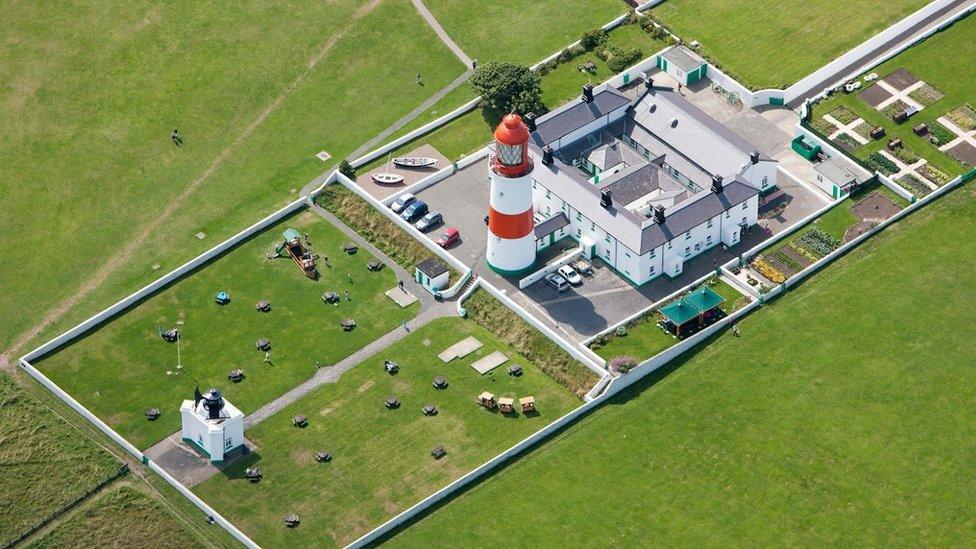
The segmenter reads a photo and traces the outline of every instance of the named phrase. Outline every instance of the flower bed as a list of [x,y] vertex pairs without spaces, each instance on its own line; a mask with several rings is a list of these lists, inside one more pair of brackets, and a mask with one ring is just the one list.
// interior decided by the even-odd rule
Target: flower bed
[[908,106],[908,104],[900,100],[896,100],[896,101],[883,108],[881,111],[883,115],[893,118],[897,114],[905,110]]
[[787,279],[785,275],[769,263],[763,259],[757,259],[753,265],[760,274],[772,282],[778,284],[783,282]]
[[896,180],[897,183],[917,197],[921,198],[932,192],[926,183],[921,180],[918,176],[912,173],[907,173]]
[[892,152],[896,157],[907,165],[913,164],[919,160],[920,156],[907,146],[903,145],[895,148]]
[[865,161],[869,166],[886,175],[890,175],[899,171],[898,166],[891,160],[883,155],[879,152],[874,152],[867,157]]
[[909,97],[923,106],[927,106],[943,98],[944,94],[929,84],[925,83],[919,88],[909,93]]
[[967,131],[976,130],[976,111],[968,104],[962,104],[946,114],[946,117],[953,121],[957,125],[961,128]]
[[828,114],[833,117],[833,118],[843,124],[847,125],[858,119],[858,116],[845,107],[843,106],[839,106]]
[[840,245],[840,240],[828,234],[817,227],[812,227],[793,242],[797,244],[814,254],[820,257],[826,256]]
[[825,136],[831,136],[838,128],[834,124],[821,117],[812,118],[810,125],[816,131]]
[[846,150],[852,152],[862,145],[847,133],[841,133],[835,137],[833,141]]
[[938,146],[948,143],[957,138],[957,136],[954,132],[938,121],[935,120],[928,124],[928,128],[931,136],[935,138],[934,144]]
[[927,163],[919,167],[916,171],[921,175],[939,186],[947,184],[951,179],[949,175]]

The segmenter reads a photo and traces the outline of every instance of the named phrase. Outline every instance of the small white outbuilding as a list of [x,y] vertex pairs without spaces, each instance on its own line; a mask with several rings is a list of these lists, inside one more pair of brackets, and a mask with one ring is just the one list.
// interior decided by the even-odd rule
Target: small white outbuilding
[[218,389],[211,389],[194,400],[184,400],[181,406],[182,426],[182,440],[195,448],[209,458],[211,462],[221,462],[229,454],[244,444],[244,414],[229,402],[225,400]]

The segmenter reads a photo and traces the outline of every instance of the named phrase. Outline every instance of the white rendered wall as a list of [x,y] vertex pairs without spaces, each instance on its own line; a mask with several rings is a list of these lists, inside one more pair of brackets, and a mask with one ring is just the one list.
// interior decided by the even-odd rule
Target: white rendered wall
[[508,215],[516,215],[521,214],[532,209],[533,202],[532,181],[531,173],[517,178],[508,178],[497,174],[489,169],[491,183],[490,198],[490,207],[500,213]]
[[489,232],[487,246],[487,259],[491,266],[504,271],[520,271],[529,267],[535,262],[535,254],[536,250],[534,233],[530,232],[527,236],[517,239],[502,239]]
[[777,183],[777,173],[778,161],[767,160],[754,164],[749,163],[741,174],[743,179],[755,188],[761,191],[771,187]]

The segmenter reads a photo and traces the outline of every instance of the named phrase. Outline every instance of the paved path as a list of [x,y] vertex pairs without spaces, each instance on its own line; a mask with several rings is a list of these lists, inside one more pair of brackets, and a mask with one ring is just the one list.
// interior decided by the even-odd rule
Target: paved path
[[450,37],[439,23],[434,16],[423,3],[422,0],[412,0],[414,5],[420,14],[427,22],[444,44],[448,46],[459,60],[469,69],[472,65],[472,60],[464,52]]
[[799,93],[796,99],[789,103],[789,107],[796,108],[803,103],[806,98],[813,96],[847,78],[850,74],[870,65],[887,53],[899,47],[903,44],[913,41],[928,29],[939,26],[964,7],[972,5],[975,0],[956,0],[905,31],[893,37],[880,46],[852,61],[821,80],[810,85],[806,89]]

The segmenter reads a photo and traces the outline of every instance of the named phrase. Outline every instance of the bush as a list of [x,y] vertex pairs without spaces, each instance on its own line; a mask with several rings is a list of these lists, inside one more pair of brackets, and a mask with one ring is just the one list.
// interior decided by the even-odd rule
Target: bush
[[355,179],[356,175],[355,170],[349,162],[344,158],[340,163],[338,169],[339,172],[350,179]]
[[527,67],[513,63],[490,61],[477,67],[471,80],[472,86],[477,93],[482,96],[489,118],[499,119],[507,113],[512,112],[526,113],[533,112],[540,114],[546,111],[541,99],[541,87],[539,75],[530,71]]
[[636,357],[626,355],[612,357],[608,362],[608,367],[611,372],[627,373],[632,369],[637,366],[638,363]]
[[623,337],[627,335],[628,333],[627,327],[624,325],[622,325],[617,327],[615,331],[615,335],[618,337]]
[[598,57],[604,60],[613,73],[618,73],[635,64],[642,58],[642,51],[636,47],[627,49],[611,44],[597,52]]
[[605,43],[608,37],[606,31],[601,28],[585,31],[580,40],[580,46],[589,51]]

